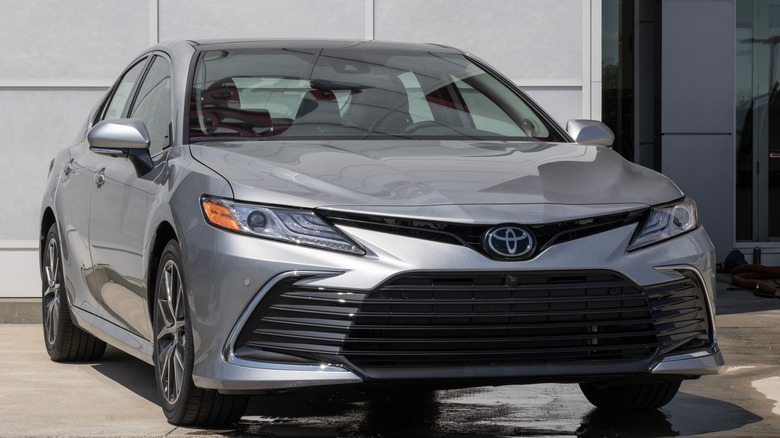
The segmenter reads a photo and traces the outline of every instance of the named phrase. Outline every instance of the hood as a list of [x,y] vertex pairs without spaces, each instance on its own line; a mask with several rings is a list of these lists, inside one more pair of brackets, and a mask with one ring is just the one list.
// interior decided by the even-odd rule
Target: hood
[[321,208],[406,217],[420,217],[480,222],[482,217],[491,216],[487,221],[535,222],[576,218],[636,209],[675,200],[684,195],[667,177],[627,161],[607,147],[562,143],[372,140],[367,141],[345,140],[341,141],[247,142],[204,143],[190,146],[194,158],[223,176],[231,185],[236,200],[310,208]]

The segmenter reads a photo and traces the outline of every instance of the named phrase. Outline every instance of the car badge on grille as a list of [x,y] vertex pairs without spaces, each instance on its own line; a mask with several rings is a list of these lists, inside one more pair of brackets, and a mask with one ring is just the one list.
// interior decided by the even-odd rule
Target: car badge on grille
[[483,239],[483,248],[492,256],[502,259],[523,259],[532,253],[535,247],[535,240],[532,234],[524,229],[516,226],[505,225],[492,228],[486,233]]

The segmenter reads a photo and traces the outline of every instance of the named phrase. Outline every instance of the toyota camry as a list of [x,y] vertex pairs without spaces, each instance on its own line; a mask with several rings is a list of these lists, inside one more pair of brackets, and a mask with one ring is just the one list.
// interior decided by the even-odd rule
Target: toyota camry
[[400,387],[410,390],[548,382],[579,384],[588,401],[604,409],[656,409],[672,400],[684,380],[718,373],[723,366],[714,326],[714,249],[698,219],[695,203],[665,176],[627,161],[611,149],[613,133],[598,121],[571,120],[564,130],[514,84],[478,58],[451,47],[363,41],[179,41],[155,45],[133,60],[89,116],[75,142],[65,145],[51,162],[40,218],[43,328],[46,350],[54,361],[97,361],[109,344],[152,364],[163,410],[171,424],[223,425],[240,419],[250,394],[317,386]]

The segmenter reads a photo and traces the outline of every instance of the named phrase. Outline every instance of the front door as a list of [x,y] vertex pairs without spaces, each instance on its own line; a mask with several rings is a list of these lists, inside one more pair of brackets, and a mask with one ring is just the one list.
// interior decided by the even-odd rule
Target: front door
[[155,167],[147,173],[141,175],[129,159],[124,157],[111,157],[97,170],[96,178],[100,183],[93,192],[91,208],[90,243],[93,264],[97,273],[94,286],[99,292],[102,303],[101,316],[120,327],[148,340],[152,340],[150,308],[148,302],[149,288],[154,286],[155,279],[147,277],[147,267],[151,230],[154,226],[149,220],[151,205],[162,188],[167,176],[167,148],[170,144],[171,119],[170,65],[166,58],[154,55],[127,109],[127,117],[138,119],[145,123],[151,140],[150,151]]

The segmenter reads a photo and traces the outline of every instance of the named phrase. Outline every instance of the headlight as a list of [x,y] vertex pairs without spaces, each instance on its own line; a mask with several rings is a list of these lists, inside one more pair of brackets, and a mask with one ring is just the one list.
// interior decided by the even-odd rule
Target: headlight
[[326,249],[362,255],[366,253],[358,246],[311,211],[262,206],[235,202],[224,199],[207,196],[202,196],[201,205],[206,219],[211,224],[224,229],[255,236]]
[[678,203],[654,207],[646,221],[641,226],[640,232],[636,233],[628,249],[630,251],[656,243],[695,229],[699,226],[695,202],[687,198]]

